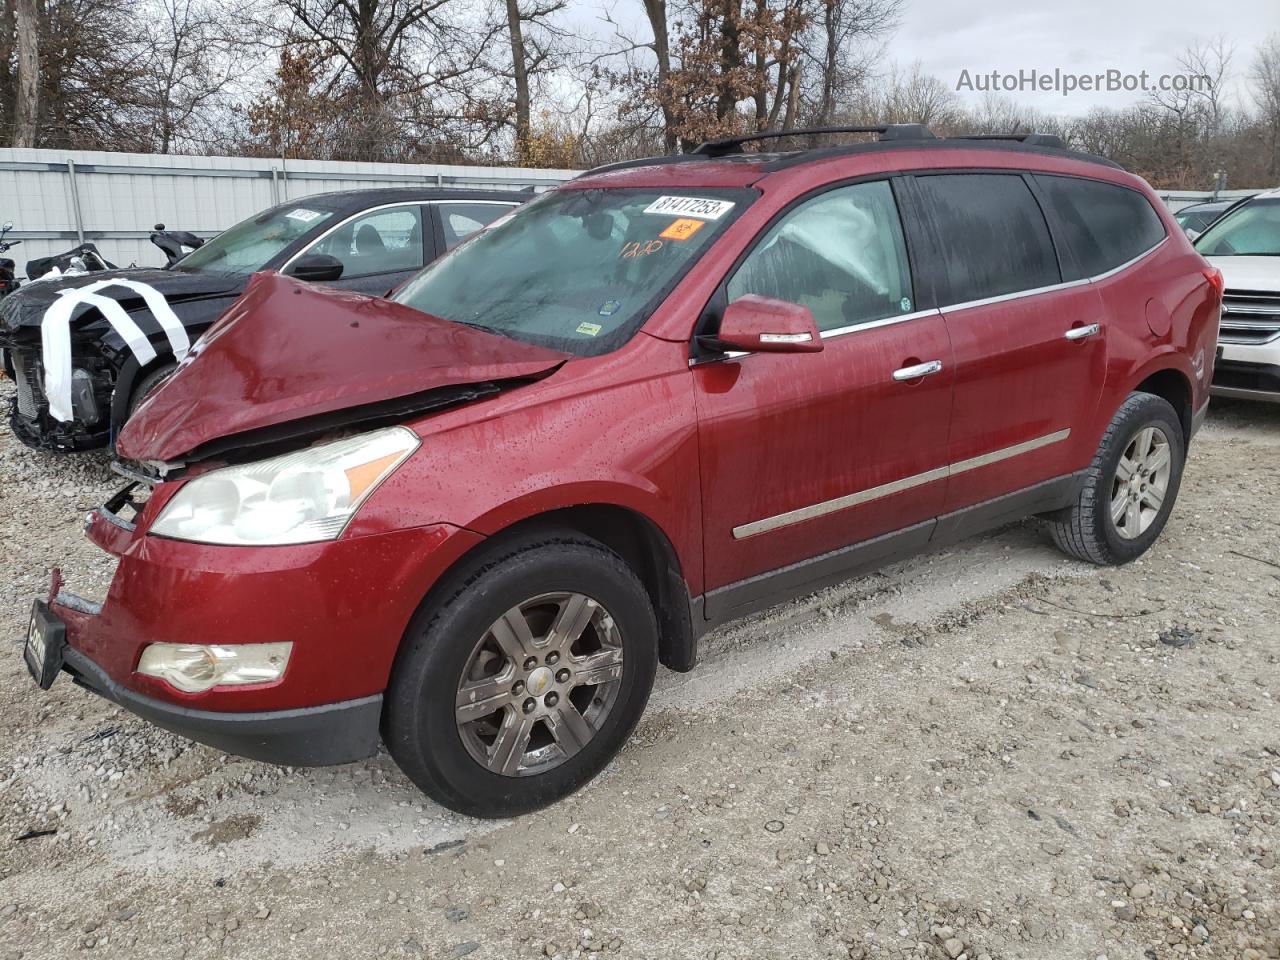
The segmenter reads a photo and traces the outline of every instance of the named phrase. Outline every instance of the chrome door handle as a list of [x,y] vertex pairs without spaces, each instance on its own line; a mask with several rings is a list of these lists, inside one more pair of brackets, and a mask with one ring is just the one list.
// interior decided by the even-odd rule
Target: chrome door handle
[[900,382],[917,379],[940,372],[944,368],[941,360],[934,360],[895,370],[893,374],[893,379]]
[[1093,323],[1087,325],[1071,328],[1064,335],[1065,339],[1073,341],[1080,340],[1099,333],[1101,328],[1100,323]]

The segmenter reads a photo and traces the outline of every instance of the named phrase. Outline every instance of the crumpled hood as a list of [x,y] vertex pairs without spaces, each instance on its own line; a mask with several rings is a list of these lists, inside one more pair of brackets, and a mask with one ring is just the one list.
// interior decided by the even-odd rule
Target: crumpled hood
[[214,440],[339,411],[358,409],[447,387],[533,377],[549,372],[569,358],[568,354],[490,334],[466,325],[446,321],[383,299],[302,283],[272,272],[255,274],[243,295],[196,344],[170,380],[137,410],[120,433],[115,449],[125,459],[172,462]]
[[[234,294],[244,286],[245,278],[239,275],[204,271],[183,272],[152,268],[133,268],[108,271],[93,272],[80,276],[32,281],[0,300],[0,331],[14,332],[23,327],[39,326],[47,310],[60,296],[61,291],[85,286],[114,278],[136,281],[149,285],[161,293],[171,305],[190,301]],[[140,295],[123,287],[116,287],[107,291],[127,312],[146,306]]]
[[1222,271],[1226,289],[1265,292],[1280,292],[1280,257],[1272,256],[1211,256],[1206,258],[1212,265]]

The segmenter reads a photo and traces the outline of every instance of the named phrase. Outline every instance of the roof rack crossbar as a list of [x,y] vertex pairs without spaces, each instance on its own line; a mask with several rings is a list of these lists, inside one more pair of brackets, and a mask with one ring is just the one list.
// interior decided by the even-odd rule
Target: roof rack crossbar
[[703,142],[691,152],[696,155],[719,157],[743,152],[740,145],[748,142],[785,137],[856,133],[877,133],[880,140],[936,139],[933,133],[922,124],[888,124],[861,126],[840,126],[785,130],[773,130]]
[[1066,149],[1068,145],[1058,136],[1053,134],[1033,133],[1025,133],[1021,134],[964,134],[947,138],[949,139],[1009,141],[1018,142],[1031,146],[1052,147]]

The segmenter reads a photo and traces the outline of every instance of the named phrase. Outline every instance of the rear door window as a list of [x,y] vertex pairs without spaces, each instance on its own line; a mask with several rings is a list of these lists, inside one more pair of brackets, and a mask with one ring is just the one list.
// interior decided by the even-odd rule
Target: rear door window
[[467,237],[514,209],[514,204],[468,202],[443,202],[435,205],[439,216],[444,239],[445,249],[451,249]]
[[[1072,280],[1105,273],[1135,258],[1153,247],[1166,236],[1165,226],[1144,195],[1126,187],[1080,178],[1036,174],[1035,178],[1056,218],[1056,225],[1072,255],[1064,258],[1065,279]],[[1197,222],[1191,229],[1204,229]]]
[[913,312],[911,279],[902,228],[891,185],[885,180],[849,185],[824,192],[790,210],[767,233],[738,268],[726,287],[730,302],[752,293],[804,305],[812,311],[819,330],[828,331]]
[[1059,284],[1061,274],[1045,219],[1031,190],[1018,174],[942,174],[917,177],[915,181],[924,214],[934,224],[941,250],[943,279],[948,289],[944,302],[954,305]]

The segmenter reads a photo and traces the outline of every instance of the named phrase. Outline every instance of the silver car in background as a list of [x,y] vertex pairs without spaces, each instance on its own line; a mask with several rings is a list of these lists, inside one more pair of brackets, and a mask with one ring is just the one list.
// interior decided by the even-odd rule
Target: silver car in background
[[1219,337],[1220,350],[1211,387],[1213,395],[1280,402],[1280,190],[1271,190],[1250,199],[1211,224],[1195,241],[1195,248],[1223,273],[1225,288]]

